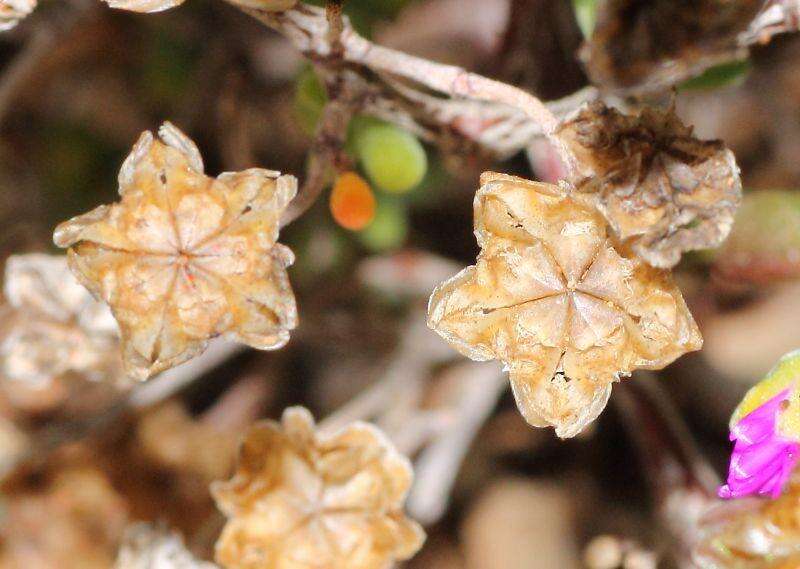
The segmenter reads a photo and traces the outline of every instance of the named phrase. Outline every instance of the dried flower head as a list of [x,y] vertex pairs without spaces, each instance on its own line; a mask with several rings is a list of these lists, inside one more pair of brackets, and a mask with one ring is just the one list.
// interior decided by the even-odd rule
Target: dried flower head
[[748,498],[714,505],[700,520],[700,538],[693,554],[693,561],[702,569],[795,569],[800,566],[800,479],[796,475],[790,482],[784,494],[775,500],[766,500],[755,498]]
[[11,397],[21,389],[41,392],[70,373],[92,381],[117,379],[122,373],[117,351],[118,339],[117,326],[107,306],[95,300],[69,271],[66,257],[40,254],[11,256],[7,261],[5,270],[4,293],[10,309],[0,328],[0,375],[5,381],[5,387]]
[[221,335],[259,349],[274,349],[285,345],[297,319],[295,301],[285,269],[294,261],[290,250],[277,242],[280,216],[296,192],[296,178],[257,168],[212,178],[204,176],[202,159],[194,143],[174,126],[166,122],[159,130],[160,141],[145,131],[124,163],[119,174],[120,203],[100,207],[57,226],[53,240],[61,247],[69,247],[69,266],[87,288],[109,305],[120,327],[124,362],[129,375],[142,379],[183,362],[203,351],[210,338]]
[[475,233],[481,250],[476,265],[467,268],[436,288],[429,302],[429,326],[463,354],[475,360],[500,359],[508,368],[517,404],[530,425],[555,427],[560,437],[574,436],[601,412],[609,398],[612,383],[637,368],[660,369],[687,351],[699,349],[702,339],[694,321],[669,273],[646,265],[625,249],[617,249],[606,233],[606,225],[600,213],[561,187],[491,173],[483,175],[475,200]]
[[304,408],[289,408],[284,413],[281,423],[265,422],[252,427],[241,445],[237,472],[230,481],[214,484],[212,490],[219,507],[230,518],[216,546],[216,561],[229,569],[303,569],[318,568],[377,569],[388,568],[394,561],[408,559],[418,551],[424,539],[423,530],[403,514],[402,507],[412,479],[412,471],[408,460],[397,452],[379,430],[369,424],[355,423],[336,433],[326,434],[316,431],[312,416]]
[[785,355],[762,381],[750,389],[732,416],[730,423],[731,439],[735,444],[731,458],[727,484],[720,488],[719,495],[723,498],[737,498],[748,495],[758,494],[776,498],[780,495],[800,456],[800,388],[800,351]]
[[608,0],[601,3],[593,33],[587,44],[581,49],[581,57],[593,82],[606,88],[624,91],[649,92],[666,89],[681,81],[697,75],[712,66],[747,54],[737,45],[737,35],[746,29],[764,2],[760,0],[694,0],[690,2],[670,0]]
[[19,22],[30,14],[37,7],[37,0],[0,0],[0,31],[5,31],[14,28]]
[[113,569],[216,569],[216,565],[196,559],[185,547],[182,537],[178,534],[155,528],[145,523],[139,523],[129,527],[126,531],[115,565]]
[[629,241],[635,252],[653,266],[668,268],[678,263],[684,251],[718,247],[730,231],[741,196],[741,181],[733,153],[719,141],[701,141],[693,136],[691,127],[684,126],[672,109],[663,111],[646,106],[639,116],[625,115],[597,101],[583,106],[577,114],[559,127],[558,136],[576,156],[579,170],[576,189],[595,198],[598,207],[621,240]]

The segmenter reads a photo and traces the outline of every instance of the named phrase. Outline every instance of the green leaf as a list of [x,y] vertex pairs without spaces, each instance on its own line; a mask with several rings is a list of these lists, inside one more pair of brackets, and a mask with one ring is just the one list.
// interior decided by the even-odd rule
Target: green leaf
[[738,85],[744,82],[752,66],[748,59],[729,62],[714,66],[708,69],[700,75],[684,82],[679,87],[679,89],[694,90],[709,90],[732,85]]
[[307,134],[311,135],[315,132],[323,111],[324,107],[328,100],[325,88],[311,66],[304,69],[297,77],[294,100],[294,112],[301,127]]
[[732,230],[728,238],[714,256],[714,268],[722,275],[729,279],[741,282],[758,283],[800,276],[800,190],[760,190],[746,193],[736,216]]
[[591,36],[595,26],[598,7],[598,0],[572,0],[573,7],[577,22],[585,38],[589,38]]
[[356,234],[360,242],[369,250],[375,252],[382,252],[402,247],[407,238],[409,229],[408,215],[404,204],[397,200],[389,197],[379,197],[375,217],[369,226]]

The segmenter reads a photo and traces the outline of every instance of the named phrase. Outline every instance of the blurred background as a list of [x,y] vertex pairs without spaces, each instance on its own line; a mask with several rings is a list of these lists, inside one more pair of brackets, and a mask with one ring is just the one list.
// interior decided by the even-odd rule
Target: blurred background
[[[366,119],[357,119],[347,145],[378,203],[374,216],[360,231],[347,230],[331,213],[327,191],[307,214],[283,230],[281,239],[298,257],[290,273],[300,309],[300,324],[287,348],[277,352],[242,351],[157,405],[124,406],[119,391],[66,376],[36,388],[2,383],[0,445],[8,457],[0,502],[0,568],[111,568],[124,527],[133,520],[163,521],[183,532],[192,551],[207,558],[223,521],[207,493],[208,481],[228,476],[237,438],[248,423],[259,417],[277,417],[285,406],[302,403],[324,418],[391,372],[406,370],[415,389],[401,410],[380,418],[389,428],[469,402],[470,371],[447,349],[430,348],[409,366],[409,346],[439,342],[418,323],[433,285],[474,260],[477,249],[472,232],[472,201],[481,171],[492,168],[534,178],[528,155],[521,153],[501,163],[475,148],[430,148],[406,132]],[[198,143],[210,174],[259,166],[304,176],[306,157],[326,96],[313,70],[288,42],[233,8],[210,0],[191,0],[179,8],[150,16],[119,12],[89,0],[47,1],[15,29],[0,38],[0,255],[56,251],[50,239],[55,224],[115,198],[117,169],[140,133],[169,119]],[[677,112],[703,138],[720,138],[736,153],[747,194],[731,237],[720,250],[687,255],[675,274],[705,337],[705,348],[652,377],[636,379],[657,389],[657,401],[674,407],[704,459],[721,475],[728,454],[727,419],[742,394],[788,351],[800,345],[800,77],[800,39],[789,34],[753,50],[749,62],[677,87]],[[664,488],[647,466],[680,449],[674,440],[644,441],[657,451],[642,455],[630,414],[641,395],[616,389],[609,408],[587,432],[568,442],[524,424],[509,392],[500,389],[448,474],[454,478],[451,498],[442,512],[423,497],[411,505],[427,516],[429,541],[409,567],[416,569],[499,569],[605,567],[596,556],[616,556],[630,569],[670,565],[673,550],[659,514]],[[572,3],[550,0],[348,0],[346,10],[357,30],[379,43],[442,62],[454,63],[522,87],[547,100],[565,97],[588,84],[576,54],[584,38]],[[443,435],[434,427],[409,436],[408,449],[431,448]],[[374,157],[358,141],[367,136],[387,150]],[[398,183],[390,168],[399,163],[412,175]]]

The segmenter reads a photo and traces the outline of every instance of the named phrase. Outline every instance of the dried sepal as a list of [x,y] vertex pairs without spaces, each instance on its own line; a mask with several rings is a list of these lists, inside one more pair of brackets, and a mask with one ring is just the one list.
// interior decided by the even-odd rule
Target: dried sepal
[[694,561],[701,569],[786,569],[798,567],[800,559],[800,478],[795,474],[784,494],[775,500],[767,500],[756,498],[745,498],[715,505],[701,518],[699,538],[694,553]]
[[420,526],[403,515],[403,505],[412,480],[412,470],[409,461],[397,452],[380,430],[368,424],[355,423],[335,433],[318,432],[311,414],[306,409],[297,407],[285,410],[281,423],[263,422],[250,429],[240,448],[237,471],[230,481],[213,484],[212,491],[219,507],[229,519],[216,546],[216,561],[228,569],[309,569],[313,567],[330,567],[354,569],[383,569],[396,561],[410,559],[424,542],[424,533]]
[[692,1],[660,0],[608,0],[601,2],[592,36],[579,52],[592,82],[604,88],[624,92],[653,92],[667,89],[684,80],[698,75],[712,66],[746,56],[747,51],[739,47],[737,36],[746,29],[764,3],[760,0],[708,0]]
[[693,136],[692,129],[681,122],[672,109],[663,110],[647,107],[637,116],[624,114],[598,101],[586,105],[559,126],[557,135],[577,158],[576,189],[592,198],[620,239],[630,244],[635,252],[654,267],[669,268],[678,263],[684,251],[718,247],[729,233],[741,198],[741,180],[733,153],[720,141],[702,141]]
[[167,531],[162,528],[157,528],[145,523],[139,523],[131,526],[126,530],[114,569],[217,569],[215,564],[196,559],[186,548],[182,538],[179,534]]
[[614,381],[638,368],[660,369],[684,353],[701,347],[702,338],[680,292],[667,272],[646,265],[625,249],[618,249],[606,233],[606,224],[599,212],[565,188],[492,173],[483,175],[475,200],[475,233],[481,250],[476,263],[439,286],[430,297],[428,325],[463,354],[475,360],[499,359],[507,366],[517,403],[526,420],[534,426],[554,426],[559,437],[573,437],[605,408]]
[[89,380],[116,380],[120,374],[120,362],[117,355],[118,335],[117,326],[107,306],[95,300],[77,281],[68,268],[66,257],[40,254],[10,256],[5,266],[4,293],[9,309],[0,328],[0,374],[6,381],[15,383],[14,393],[23,386],[38,392],[68,374],[77,374]]
[[30,14],[37,7],[37,0],[0,0],[0,31],[6,31],[15,27],[19,22]]
[[275,349],[284,345],[297,321],[296,306],[286,269],[295,260],[291,251],[277,242],[280,216],[296,192],[296,178],[257,168],[210,178],[204,174],[201,156],[193,142],[170,123],[163,124],[156,140],[149,131],[143,134],[120,169],[119,180],[120,203],[102,206],[57,226],[54,236],[55,244],[69,248],[70,268],[91,292],[109,304],[121,330],[123,357],[128,375],[141,379],[179,364],[202,352],[210,338],[221,335],[259,349]]

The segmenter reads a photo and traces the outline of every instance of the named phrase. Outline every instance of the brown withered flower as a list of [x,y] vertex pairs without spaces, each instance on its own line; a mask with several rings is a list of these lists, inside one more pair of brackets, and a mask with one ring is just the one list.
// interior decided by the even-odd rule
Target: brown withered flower
[[66,392],[62,383],[73,375],[89,381],[107,380],[114,382],[122,376],[118,349],[118,335],[117,326],[107,306],[95,300],[69,271],[66,257],[41,254],[28,254],[9,257],[5,266],[4,295],[8,305],[0,327],[0,373],[3,389],[13,403],[25,408],[46,406],[56,403]]
[[596,204],[620,239],[629,242],[634,251],[653,266],[667,268],[676,265],[685,251],[717,247],[729,234],[741,196],[741,181],[733,153],[720,141],[702,141],[693,136],[692,128],[685,126],[671,109],[663,110],[647,107],[638,116],[626,115],[598,101],[586,105],[559,127],[557,134],[577,159],[576,190],[596,199]]
[[408,559],[418,551],[424,540],[424,533],[420,526],[405,516],[402,507],[413,476],[409,461],[398,453],[378,429],[368,424],[355,423],[337,432],[327,434],[316,430],[313,418],[306,409],[296,407],[285,410],[281,423],[263,422],[254,426],[246,436],[240,448],[238,467],[232,480],[213,484],[212,491],[219,507],[229,518],[216,547],[216,561],[228,569],[381,569],[390,567],[395,561]]
[[787,569],[800,567],[800,478],[795,476],[780,497],[774,500],[751,498],[722,502],[712,507],[700,521],[700,539],[694,551],[693,560],[701,569]]
[[261,350],[283,347],[297,321],[295,301],[286,270],[294,260],[291,250],[277,242],[280,216],[296,192],[296,178],[257,168],[211,178],[205,175],[201,156],[193,142],[169,122],[159,129],[160,140],[145,131],[122,166],[119,176],[120,203],[100,207],[57,226],[54,236],[55,244],[69,248],[69,265],[82,283],[94,294],[109,304],[120,328],[124,362],[129,375],[141,379],[184,362],[203,351],[209,339],[221,335]]
[[493,173],[484,174],[474,202],[475,232],[481,250],[476,265],[468,267],[438,287],[430,297],[428,325],[464,355],[475,360],[499,359],[507,366],[516,402],[528,422],[535,426],[554,426],[559,437],[573,437],[603,410],[610,395],[612,383],[637,368],[660,369],[684,353],[700,348],[702,340],[696,325],[669,273],[646,265],[626,249],[617,247],[607,234],[605,221],[596,209],[566,188]]
[[608,0],[599,3],[596,23],[591,37],[581,50],[580,55],[594,84],[609,89],[625,92],[652,92],[667,89],[684,80],[698,75],[711,66],[746,56],[747,52],[738,46],[738,35],[747,29],[763,4],[762,0]]

